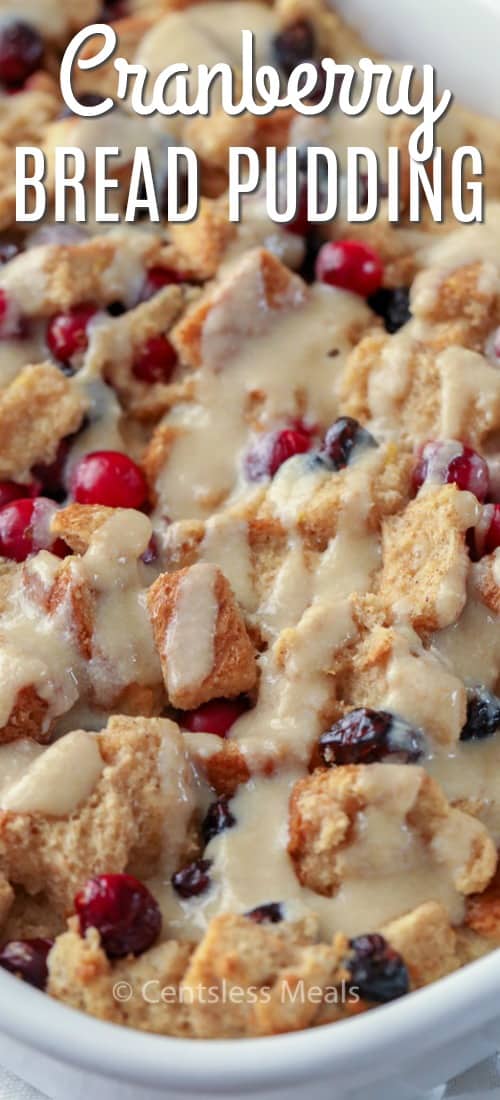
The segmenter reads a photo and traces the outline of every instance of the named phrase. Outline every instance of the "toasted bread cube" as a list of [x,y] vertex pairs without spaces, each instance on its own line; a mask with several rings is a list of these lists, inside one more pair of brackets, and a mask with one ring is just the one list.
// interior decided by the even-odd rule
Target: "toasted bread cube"
[[254,650],[232,590],[225,576],[216,566],[206,563],[198,563],[190,567],[170,574],[162,574],[148,591],[148,605],[157,649],[160,656],[165,684],[171,704],[181,709],[191,709],[216,697],[234,697],[255,687],[257,672]]

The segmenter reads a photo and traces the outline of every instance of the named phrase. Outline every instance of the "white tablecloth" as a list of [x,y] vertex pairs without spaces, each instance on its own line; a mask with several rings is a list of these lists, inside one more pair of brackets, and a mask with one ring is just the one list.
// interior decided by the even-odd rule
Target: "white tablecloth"
[[[500,1059],[491,1058],[446,1085],[422,1096],[422,1100],[500,1100]],[[47,1100],[47,1097],[15,1077],[0,1068],[0,1100]]]

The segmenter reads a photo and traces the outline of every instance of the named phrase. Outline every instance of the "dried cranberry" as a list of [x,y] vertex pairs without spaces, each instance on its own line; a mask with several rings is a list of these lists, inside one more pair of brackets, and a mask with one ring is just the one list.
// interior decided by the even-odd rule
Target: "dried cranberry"
[[293,219],[285,225],[287,231],[299,236],[306,236],[309,228],[308,215],[308,195],[306,182],[302,182],[298,189],[297,207]]
[[[103,100],[102,94],[89,92],[88,93],[78,94],[78,100],[79,104],[84,107],[94,107],[102,104]],[[58,117],[61,119],[74,116],[74,112],[66,105],[61,111]]]
[[266,923],[280,923],[284,918],[281,903],[268,903],[259,906],[249,911],[245,914],[248,918],[259,924]]
[[31,555],[42,549],[46,549],[63,558],[69,550],[61,539],[51,540],[49,525],[55,506],[52,501],[42,497],[16,499],[0,507],[0,555],[17,562],[23,562]]
[[175,890],[182,898],[187,899],[202,894],[209,888],[211,881],[208,872],[213,861],[205,859],[200,859],[189,864],[175,873],[172,877],[172,884]]
[[322,759],[327,766],[376,762],[392,755],[405,762],[413,762],[419,758],[423,751],[423,734],[403,719],[385,711],[377,711],[366,708],[359,708],[348,713],[319,738],[319,751]]
[[43,991],[46,987],[48,976],[47,960],[49,952],[53,946],[53,940],[40,938],[22,940],[13,940],[6,943],[0,952],[0,966],[19,977],[31,985]]
[[416,492],[424,482],[438,484],[456,484],[459,489],[473,493],[480,502],[484,502],[489,492],[490,483],[488,466],[485,460],[471,448],[459,442],[452,440],[450,441],[429,441],[419,449],[413,473],[413,484]]
[[[326,73],[320,61],[310,61],[316,72],[316,81],[314,85],[307,95],[306,102],[316,104],[321,102],[324,97],[326,89]],[[310,79],[304,72],[298,81],[298,92],[301,93]]]
[[27,78],[40,67],[43,58],[44,50],[42,38],[36,29],[31,24],[19,19],[8,19],[0,28],[0,81],[9,88],[22,85]]
[[141,556],[141,560],[144,565],[150,565],[157,561],[159,556],[159,550],[157,541],[154,535],[152,535],[150,540],[146,549]]
[[346,966],[350,974],[352,982],[363,999],[375,1002],[384,1003],[405,995],[409,990],[409,975],[403,959],[387,942],[384,937],[378,934],[368,934],[351,939],[350,944],[354,954],[346,960]]
[[381,286],[383,279],[383,265],[377,252],[369,246],[359,241],[346,239],[325,243],[319,251],[316,266],[316,276],[319,281],[350,291],[364,297],[372,296]]
[[83,304],[74,307],[66,312],[54,315],[48,323],[46,337],[48,346],[53,356],[60,362],[65,362],[78,352],[84,351],[88,345],[88,326],[97,311],[93,305]]
[[500,504],[496,503],[489,503],[484,506],[481,517],[478,524],[470,532],[474,560],[478,560],[482,557],[492,553],[500,547]]
[[133,374],[139,380],[150,384],[159,383],[168,383],[177,364],[178,360],[177,353],[173,345],[165,335],[159,335],[148,339],[136,354],[133,366]]
[[147,499],[147,486],[140,468],[124,453],[112,451],[96,451],[85,455],[77,464],[71,477],[71,491],[76,502],[83,504],[99,504],[112,507],[141,509]]
[[369,297],[369,304],[375,313],[383,319],[386,331],[391,334],[395,333],[411,319],[411,313],[409,303],[409,288],[405,286],[393,288],[382,287]]
[[11,261],[14,258],[21,252],[20,246],[11,242],[0,243],[0,264],[4,265]]
[[201,827],[201,833],[206,847],[212,838],[218,835],[225,830],[232,827],[236,824],[236,820],[229,807],[229,799],[226,797],[222,797],[210,805]]
[[327,458],[335,470],[340,470],[348,465],[355,450],[363,448],[373,448],[378,446],[374,437],[353,418],[347,416],[338,418],[326,433],[321,454]]
[[179,721],[184,729],[196,733],[202,732],[209,733],[224,737],[238,719],[248,708],[248,702],[244,697],[235,699],[214,699],[200,706],[194,710],[183,712],[179,717]]
[[459,737],[463,741],[486,739],[494,734],[500,726],[500,699],[483,687],[470,688],[468,693],[467,714],[466,722]]
[[263,434],[245,457],[245,471],[249,481],[257,481],[267,477],[273,477],[284,462],[295,455],[309,451],[312,445],[311,434],[304,428],[288,428],[280,431]]
[[99,21],[110,22],[126,17],[128,13],[128,9],[126,0],[105,0],[102,10],[99,17]]
[[314,29],[311,23],[305,18],[294,22],[274,37],[272,45],[273,53],[276,64],[284,73],[288,77],[296,66],[313,58],[315,54],[316,46]]
[[75,897],[75,910],[79,918],[80,932],[83,936],[88,928],[96,928],[99,932],[103,948],[109,958],[120,958],[129,955],[140,955],[153,945],[161,932],[162,918],[160,908],[148,888],[136,878],[127,874],[103,874],[90,879]]

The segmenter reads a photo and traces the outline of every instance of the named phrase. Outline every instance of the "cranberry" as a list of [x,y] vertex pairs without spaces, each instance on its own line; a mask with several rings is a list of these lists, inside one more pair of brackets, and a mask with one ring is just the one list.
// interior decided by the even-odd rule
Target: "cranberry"
[[12,242],[4,242],[0,244],[0,264],[4,265],[20,254],[21,248],[19,245]]
[[348,465],[355,450],[363,448],[373,448],[378,446],[375,438],[352,417],[339,417],[326,433],[321,454],[327,458],[335,470],[340,470]]
[[[82,107],[93,107],[102,104],[103,100],[103,96],[97,93],[87,92],[89,93],[78,94],[78,101]],[[61,111],[58,118],[61,119],[74,116],[74,113],[71,108],[66,105]]]
[[489,492],[489,472],[487,464],[483,458],[471,448],[456,441],[429,441],[417,452],[417,460],[413,473],[413,484],[416,492],[424,482],[439,484],[454,483],[461,490],[465,490],[474,494],[480,502],[484,502]]
[[308,215],[308,195],[306,182],[302,182],[299,186],[298,190],[297,207],[293,219],[285,225],[286,230],[296,235],[302,236],[306,236],[309,228]]
[[259,906],[249,911],[245,914],[248,918],[259,924],[264,923],[279,923],[284,919],[281,903],[268,903]]
[[272,47],[275,60],[277,65],[284,73],[288,77],[296,66],[314,57],[316,47],[314,29],[311,23],[305,18],[294,22],[274,37]]
[[35,70],[39,68],[43,58],[44,50],[43,42],[39,33],[33,26],[23,20],[13,19],[4,22],[0,29],[0,82],[9,87],[21,85]]
[[150,540],[146,549],[141,556],[141,560],[145,566],[151,565],[157,561],[159,556],[159,550],[157,541],[154,535],[152,535]]
[[0,555],[18,562],[23,562],[32,554],[42,549],[46,549],[63,558],[69,550],[61,538],[51,542],[49,527],[50,517],[53,513],[54,507],[53,502],[43,497],[35,498],[22,498],[16,499],[0,507]]
[[391,755],[395,755],[404,762],[413,762],[419,758],[423,750],[423,735],[403,719],[384,711],[377,711],[366,708],[361,708],[349,712],[320,737],[319,750],[323,762],[329,766],[336,764],[340,765],[377,762]]
[[31,985],[39,989],[44,990],[47,984],[48,976],[47,957],[53,945],[53,940],[40,938],[22,940],[13,940],[6,943],[0,952],[0,966],[11,973],[15,974]]
[[211,866],[212,860],[202,859],[194,862],[187,865],[172,876],[172,884],[175,890],[182,898],[187,899],[202,894],[209,888],[211,880],[208,872]]
[[481,517],[478,524],[471,530],[473,557],[477,560],[485,555],[493,553],[500,545],[500,504],[496,503],[489,503],[484,506]]
[[492,736],[500,726],[500,699],[483,687],[470,688],[468,693],[467,714],[466,722],[461,732],[460,737],[461,741],[478,740]]
[[236,820],[229,807],[229,798],[222,797],[210,805],[201,827],[201,831],[205,845],[206,846],[212,838],[216,836],[225,830],[232,827],[236,824]]
[[325,243],[319,251],[316,266],[316,278],[320,281],[355,293],[363,297],[367,297],[375,293],[383,282],[383,266],[379,256],[371,247],[358,241],[348,239]]
[[484,350],[484,354],[494,366],[500,366],[500,327],[497,327],[488,337],[485,343]]
[[309,451],[312,445],[310,433],[306,429],[299,427],[286,429],[276,432],[263,434],[245,458],[245,471],[249,481],[256,481],[266,477],[273,477],[284,462],[295,455]]
[[[311,91],[307,93],[306,101],[313,104],[320,103],[324,97],[326,89],[326,73],[320,61],[310,61],[316,72],[316,81]],[[304,73],[300,78],[298,82],[298,91],[302,92],[306,85],[309,81],[309,77]]]
[[233,725],[249,707],[246,699],[240,698],[236,699],[214,699],[193,710],[184,712],[179,718],[183,728],[191,732],[197,733],[201,732],[215,734],[224,738]]
[[405,286],[393,288],[382,287],[369,297],[369,304],[376,314],[382,318],[387,332],[393,334],[406,324],[412,317],[409,305],[409,288]]
[[99,17],[99,21],[110,22],[126,17],[127,13],[127,5],[126,0],[105,0],[102,10]]
[[48,347],[55,358],[62,363],[70,359],[74,354],[85,350],[88,345],[88,325],[97,312],[96,308],[91,305],[82,304],[74,307],[66,312],[57,314],[51,318],[48,324],[46,336]]
[[141,509],[147,500],[147,486],[143,475],[136,463],[123,453],[114,451],[95,451],[86,455],[77,464],[71,477],[71,492],[76,502],[83,504],[98,504],[113,507]]
[[146,281],[143,294],[143,298],[147,300],[160,290],[171,285],[177,285],[187,281],[187,277],[183,274],[172,268],[156,266],[147,270]]
[[32,481],[28,484],[24,484],[7,481],[0,481],[0,507],[13,501],[26,498],[28,494],[32,498],[38,495],[40,488],[38,481]]
[[345,962],[353,984],[364,999],[381,1003],[387,1002],[405,995],[409,990],[409,976],[405,963],[399,954],[391,948],[383,936],[376,933],[357,937],[349,942],[354,954]]
[[138,380],[148,383],[168,383],[177,364],[178,358],[175,348],[166,336],[160,335],[149,339],[142,347],[137,354],[133,366],[133,374]]
[[153,945],[160,933],[162,922],[161,912],[157,902],[145,885],[133,876],[126,874],[103,874],[90,879],[75,897],[75,910],[79,918],[80,932],[83,936],[88,928],[97,928],[103,947],[109,958],[120,958],[129,955],[140,955]]

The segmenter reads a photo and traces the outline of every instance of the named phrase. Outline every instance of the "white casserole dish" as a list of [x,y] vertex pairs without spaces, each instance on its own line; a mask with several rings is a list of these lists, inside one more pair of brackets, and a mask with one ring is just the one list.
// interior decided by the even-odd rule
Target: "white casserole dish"
[[[57,1100],[89,1096],[97,1100],[151,1100],[162,1097],[182,1098],[259,1096],[259,1100],[278,1100],[307,1094],[309,1100],[334,1096],[336,1100],[414,1100],[427,1090],[485,1057],[500,1046],[500,950],[418,993],[350,1021],[306,1032],[259,1040],[206,1042],[157,1037],[104,1024],[59,1004],[0,971],[0,1062]],[[387,54],[437,65],[442,84],[448,84],[465,103],[486,113],[500,113],[500,69],[497,58],[500,41],[500,0],[362,0],[337,0],[336,7],[363,30],[367,39]]]

